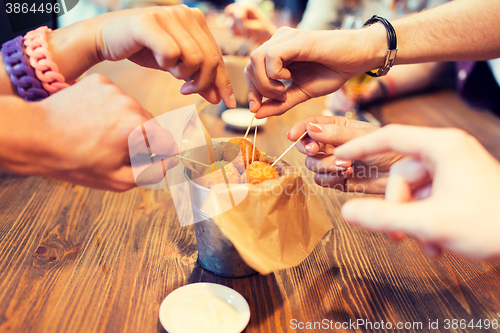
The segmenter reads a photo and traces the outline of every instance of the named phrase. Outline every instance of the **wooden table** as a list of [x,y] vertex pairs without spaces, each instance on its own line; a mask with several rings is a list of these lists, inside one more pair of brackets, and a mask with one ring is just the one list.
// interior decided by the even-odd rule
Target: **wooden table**
[[[197,249],[193,226],[180,228],[169,191],[156,191],[137,188],[121,194],[89,189],[56,180],[1,173],[0,178],[0,332],[164,332],[158,318],[159,304],[171,291],[186,284],[203,281],[223,284],[240,292],[250,303],[251,319],[245,332],[316,332],[321,330],[293,330],[294,324],[327,320],[333,325],[363,319],[374,322],[410,323],[421,322],[423,326],[400,330],[406,332],[430,332],[427,322],[438,320],[441,333],[446,319],[485,320],[500,319],[500,265],[488,262],[475,262],[446,253],[440,259],[429,259],[421,252],[419,244],[409,238],[398,244],[390,242],[384,234],[358,229],[343,222],[339,209],[349,196],[325,190],[320,199],[334,227],[318,245],[313,253],[299,266],[265,276],[258,275],[240,279],[221,278],[203,269],[197,262]],[[405,99],[374,108],[374,113],[383,121],[435,126],[459,126],[471,132],[499,159],[500,155],[500,120],[492,115],[468,108],[454,93],[445,91]],[[144,69],[127,62],[102,64],[93,70],[108,76],[126,92],[139,100],[146,109],[156,115],[190,104],[202,102],[198,96],[182,96],[178,93],[180,85],[167,74]],[[320,114],[324,99],[316,99],[301,105],[281,117],[269,119],[259,136],[258,146],[271,155],[278,155],[288,146],[284,135],[294,123],[308,115]],[[218,108],[214,106],[203,111],[203,121],[213,136],[234,136],[238,134],[228,130],[218,116]],[[304,165],[304,157],[293,149],[285,159],[294,166]],[[489,330],[456,329],[460,332],[484,332]],[[375,332],[388,332],[397,330],[380,329]]]

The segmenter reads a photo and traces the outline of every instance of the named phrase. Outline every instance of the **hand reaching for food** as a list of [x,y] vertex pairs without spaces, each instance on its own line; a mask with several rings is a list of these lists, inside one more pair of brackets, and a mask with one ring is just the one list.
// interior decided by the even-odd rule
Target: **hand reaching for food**
[[411,158],[394,164],[391,169],[386,192],[386,200],[371,198],[358,199],[347,202],[342,209],[343,217],[350,223],[368,228],[386,232],[403,232],[424,241],[427,247],[442,248],[477,259],[492,259],[500,256],[500,246],[498,239],[500,232],[499,216],[500,208],[496,203],[500,200],[500,163],[492,157],[475,138],[458,129],[435,129],[398,125],[389,125],[382,129],[350,141],[335,150],[337,158],[357,160],[393,152],[406,155]]
[[[367,32],[370,28],[358,33],[364,36],[358,36],[354,31],[348,30],[320,31],[303,31],[282,26],[273,36],[270,40],[251,53],[250,61],[245,70],[245,75],[249,92],[249,107],[258,119],[283,114],[296,105],[312,98],[325,95],[338,90],[350,78],[379,66],[375,58],[367,60],[365,54],[357,53],[352,50],[363,49],[371,37]],[[291,83],[286,88],[282,81],[291,79]]]
[[[36,130],[25,136],[43,138],[26,148],[32,150],[35,146],[37,154],[27,153],[30,168],[25,171],[17,170],[25,174],[34,174],[68,181],[76,184],[100,189],[116,191],[125,191],[137,186],[131,166],[129,151],[133,147],[134,154],[147,156],[149,162],[149,154],[144,144],[140,145],[130,141],[130,134],[134,129],[154,118],[137,101],[127,95],[104,76],[93,73],[76,84],[40,102],[32,103],[38,107]],[[170,132],[160,128],[155,134],[161,141],[162,150],[167,157],[176,155],[178,151]],[[175,166],[176,160],[169,157],[166,167]],[[145,142],[141,132],[140,141]],[[156,140],[154,136],[150,136],[150,140]]]
[[372,124],[342,117],[325,117],[320,116],[306,118],[293,127],[288,134],[288,140],[296,141],[306,130],[309,134],[296,145],[298,150],[307,156],[306,161],[306,167],[315,173],[314,178],[317,184],[326,187],[331,187],[344,191],[361,191],[365,193],[384,193],[390,168],[397,161],[401,159],[402,155],[390,152],[371,156],[357,160],[353,163],[349,160],[339,159],[335,152],[337,147],[349,141],[380,129],[379,127]]

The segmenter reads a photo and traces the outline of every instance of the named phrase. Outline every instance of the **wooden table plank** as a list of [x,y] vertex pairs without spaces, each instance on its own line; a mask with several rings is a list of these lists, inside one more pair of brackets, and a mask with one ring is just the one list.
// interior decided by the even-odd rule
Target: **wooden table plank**
[[[180,228],[169,192],[138,189],[119,194],[89,189],[59,181],[34,177],[21,177],[3,173],[0,178],[0,332],[112,332],[163,331],[158,319],[158,309],[164,297],[179,286],[200,281],[219,283],[238,290],[249,302],[252,316],[246,332],[311,332],[315,330],[292,330],[290,321],[311,322],[327,319],[338,322],[361,319],[376,321],[421,321],[425,329],[429,320],[439,319],[442,327],[444,319],[499,319],[500,297],[500,264],[472,261],[449,254],[437,259],[428,259],[413,240],[407,239],[398,244],[390,243],[385,235],[355,228],[343,223],[339,209],[344,202],[354,196],[318,188],[321,202],[334,227],[304,262],[296,267],[268,275],[237,279],[222,278],[204,270],[196,261],[197,252],[193,226]],[[451,92],[437,92],[389,103],[372,110],[384,123],[393,122],[433,126],[459,126],[476,136],[496,157],[500,157],[500,121],[494,116],[469,108]],[[197,96],[181,96],[178,92],[181,84],[167,74],[143,69],[127,62],[101,64],[93,70],[107,75],[127,93],[134,97],[155,116],[192,103],[199,104],[203,100]],[[299,106],[281,117],[273,118],[259,131],[258,146],[271,155],[278,155],[289,145],[284,136],[294,123],[309,115],[320,114],[324,99],[316,99]],[[220,112],[217,106],[209,106],[202,113],[202,119],[213,137],[240,135],[228,129],[218,116]],[[303,166],[305,157],[293,149],[285,159],[293,165]],[[312,184],[311,173],[305,172],[306,183]],[[479,330],[456,329],[455,332],[475,332]],[[409,329],[404,332],[422,332],[427,330]],[[386,328],[375,332],[392,332]]]

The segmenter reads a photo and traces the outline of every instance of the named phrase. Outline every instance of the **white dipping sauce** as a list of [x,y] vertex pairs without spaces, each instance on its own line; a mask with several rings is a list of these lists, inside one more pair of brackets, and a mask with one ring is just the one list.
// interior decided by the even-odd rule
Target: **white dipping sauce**
[[174,332],[191,333],[232,333],[239,332],[240,320],[240,316],[234,307],[229,304],[225,301],[218,297],[207,293],[199,293],[187,295],[178,300],[171,310],[170,315],[171,323],[175,330]]

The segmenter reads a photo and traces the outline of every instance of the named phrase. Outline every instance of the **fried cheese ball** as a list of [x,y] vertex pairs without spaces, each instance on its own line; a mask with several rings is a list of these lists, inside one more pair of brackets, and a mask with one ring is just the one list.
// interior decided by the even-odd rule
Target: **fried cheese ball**
[[274,167],[264,162],[256,161],[249,165],[248,170],[248,183],[255,184],[259,184],[264,181],[280,177],[277,171]]
[[226,161],[213,162],[213,166],[216,171],[212,172],[212,168],[207,168],[205,171],[203,176],[208,183],[210,185],[222,183],[226,183],[222,172],[215,172],[223,167],[229,183],[239,183],[239,179],[240,175],[238,171],[233,164]]
[[[240,173],[244,172],[247,165],[247,151],[248,153],[248,162],[251,163],[252,161],[252,155],[253,147],[252,143],[245,139],[240,137],[236,137],[227,141],[230,143],[236,144],[237,146],[229,144],[225,145],[223,149],[223,160],[230,162],[234,162],[235,166]],[[255,153],[253,157],[253,161],[258,161],[260,156],[260,152],[255,148]],[[241,150],[242,159],[236,159]]]

